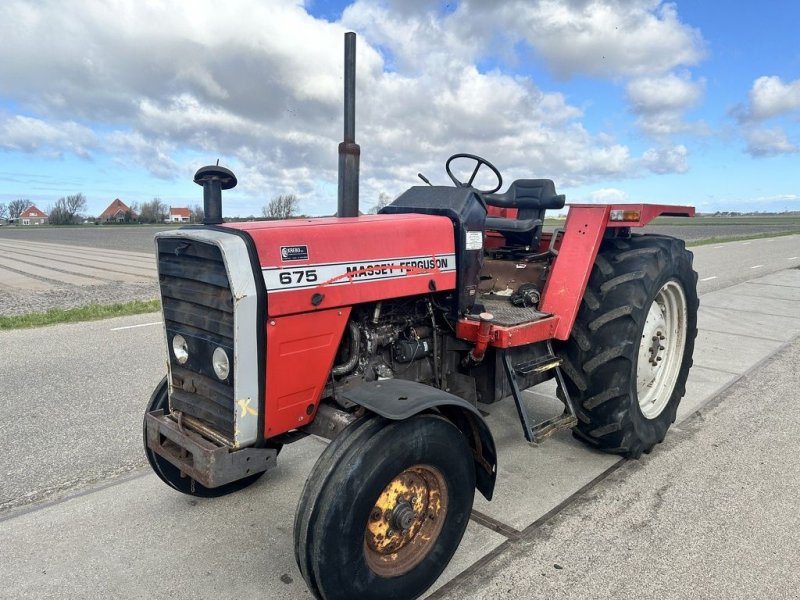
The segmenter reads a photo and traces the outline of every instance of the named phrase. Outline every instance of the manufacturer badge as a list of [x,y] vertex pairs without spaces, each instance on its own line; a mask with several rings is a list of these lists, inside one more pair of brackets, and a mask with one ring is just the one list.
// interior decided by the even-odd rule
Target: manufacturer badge
[[309,256],[307,245],[297,245],[293,246],[282,246],[280,249],[282,261],[293,261],[308,260]]

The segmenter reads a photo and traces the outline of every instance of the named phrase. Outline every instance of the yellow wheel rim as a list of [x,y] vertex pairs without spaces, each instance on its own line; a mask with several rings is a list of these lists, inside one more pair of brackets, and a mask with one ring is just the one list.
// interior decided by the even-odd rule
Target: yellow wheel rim
[[370,512],[366,526],[364,545],[366,562],[377,575],[384,577],[395,577],[407,573],[421,562],[429,553],[439,536],[447,514],[448,502],[447,487],[441,472],[435,467],[428,465],[414,465],[401,472],[384,488]]

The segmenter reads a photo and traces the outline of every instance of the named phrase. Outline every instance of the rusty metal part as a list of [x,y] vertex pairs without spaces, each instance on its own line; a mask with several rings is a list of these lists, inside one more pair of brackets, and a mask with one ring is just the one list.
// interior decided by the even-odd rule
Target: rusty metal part
[[357,417],[351,413],[340,410],[328,404],[323,403],[319,405],[316,416],[310,424],[301,429],[305,433],[315,435],[331,440],[338,436],[349,424],[356,420]]
[[172,411],[172,415],[177,421],[179,429],[183,432],[185,427],[189,428],[196,431],[205,437],[222,446],[226,446],[232,449],[235,445],[234,440],[213,429],[200,420],[190,416],[180,411]]
[[648,361],[654,366],[663,359],[659,354],[662,351],[666,349],[662,342],[665,338],[664,334],[660,331],[656,331],[656,335],[652,336],[650,347],[648,351],[650,355]]
[[367,564],[377,575],[388,578],[400,576],[410,571],[425,559],[434,546],[442,529],[448,510],[448,490],[443,476],[439,469],[430,465],[418,464],[403,471],[386,486],[376,501],[366,524],[364,543],[364,553]]
[[162,409],[145,414],[147,447],[179,469],[182,473],[208,488],[215,488],[267,470],[275,465],[277,452],[274,448],[248,448],[233,450],[226,446],[217,444],[190,428],[180,429],[174,418],[165,415]]
[[359,357],[361,332],[356,322],[352,320],[348,322],[348,330],[350,338],[349,358],[346,362],[340,365],[335,365],[330,372],[335,376],[340,376],[349,373],[355,368],[358,363]]

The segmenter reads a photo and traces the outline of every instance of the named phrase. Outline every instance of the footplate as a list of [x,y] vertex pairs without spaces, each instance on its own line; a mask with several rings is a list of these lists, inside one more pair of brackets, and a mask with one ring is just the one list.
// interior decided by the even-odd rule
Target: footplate
[[147,447],[180,469],[182,473],[208,488],[215,488],[267,470],[274,466],[276,462],[277,450],[269,448],[247,448],[235,450],[208,439],[197,432],[181,425],[172,418],[164,414],[163,410],[156,410],[145,415]]

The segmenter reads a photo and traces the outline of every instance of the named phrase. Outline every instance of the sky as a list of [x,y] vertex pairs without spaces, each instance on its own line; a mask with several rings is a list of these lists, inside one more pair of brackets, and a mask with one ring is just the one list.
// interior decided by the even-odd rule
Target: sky
[[463,1],[394,0],[345,2],[270,0],[185,1],[109,0],[105,2],[58,0],[3,0],[0,13],[0,204],[23,197],[45,210],[63,196],[82,192],[88,200],[87,215],[97,215],[115,198],[142,204],[157,196],[172,207],[202,204],[202,190],[191,181],[197,168],[217,161],[235,172],[240,185],[222,195],[225,216],[258,215],[277,194],[296,194],[303,214],[329,215],[336,211],[337,147],[342,135],[343,33],[358,33],[356,141],[361,145],[361,210],[366,211],[384,194],[394,198],[425,175],[435,184],[449,184],[443,164],[452,153],[480,154],[497,166],[507,184],[517,178],[550,178],[570,202],[646,202],[695,205],[700,212],[800,210],[800,45],[796,44],[800,2],[661,2],[657,0]]

